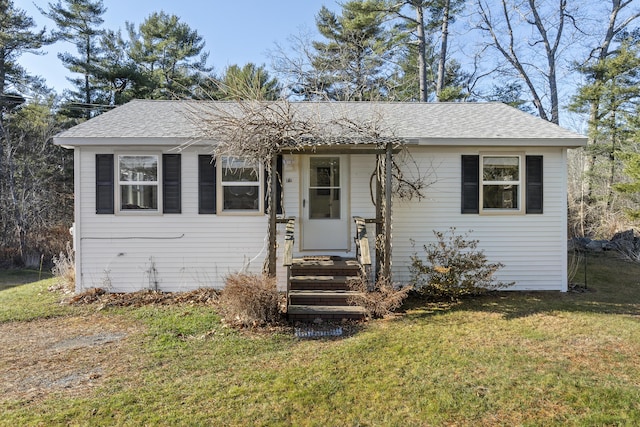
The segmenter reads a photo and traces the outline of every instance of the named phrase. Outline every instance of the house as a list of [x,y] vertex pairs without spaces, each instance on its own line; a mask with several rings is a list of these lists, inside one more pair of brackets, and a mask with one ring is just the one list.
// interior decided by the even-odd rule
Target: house
[[[500,103],[382,103],[303,102],[286,104],[290,114],[308,121],[315,120],[327,137],[281,151],[278,218],[295,218],[293,257],[333,255],[352,259],[356,254],[354,217],[365,218],[371,248],[376,234],[376,161],[385,155],[384,142],[395,151],[385,153],[396,156],[399,147],[407,148],[403,162],[397,161],[405,176],[424,182],[421,198],[404,199],[393,193],[387,216],[391,227],[385,237],[392,250],[389,254],[394,283],[408,282],[410,256],[434,238],[433,231],[456,227],[459,232],[473,231],[471,235],[491,261],[505,264],[498,274],[500,280],[514,283],[512,290],[567,290],[567,149],[584,146],[587,138]],[[77,291],[97,286],[123,292],[144,289],[179,291],[206,286],[223,287],[226,275],[243,270],[259,272],[270,252],[266,211],[264,167],[238,158],[215,158],[216,134],[206,131],[202,118],[208,109],[239,115],[236,103],[137,100],[116,108],[55,136],[54,143],[74,150],[75,190],[74,246],[76,251]],[[287,287],[287,267],[282,265],[285,225],[277,224],[277,275],[281,289]]]

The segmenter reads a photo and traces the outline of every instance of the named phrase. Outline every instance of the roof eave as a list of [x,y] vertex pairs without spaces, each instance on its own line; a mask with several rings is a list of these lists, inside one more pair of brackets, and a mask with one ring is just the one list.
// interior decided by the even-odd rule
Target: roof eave
[[182,137],[54,137],[53,140],[54,145],[58,145],[67,148],[71,148],[85,146],[177,146],[185,144],[194,145],[209,145],[213,142],[199,139]]
[[503,147],[526,146],[577,148],[586,146],[587,142],[587,138],[576,137],[558,138],[551,138],[540,137],[536,138],[409,138],[408,143],[412,145],[429,146],[494,146]]

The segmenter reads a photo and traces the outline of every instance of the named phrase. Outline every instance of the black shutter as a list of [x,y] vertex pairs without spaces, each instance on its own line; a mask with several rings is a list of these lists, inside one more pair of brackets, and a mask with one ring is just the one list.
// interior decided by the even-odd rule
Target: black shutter
[[543,156],[526,156],[526,214],[543,214]]
[[215,159],[210,155],[198,155],[198,165],[199,169],[198,173],[199,177],[199,214],[216,214],[216,170]]
[[[283,213],[282,204],[282,190],[283,168],[283,157],[281,154],[276,157],[277,164],[276,169],[277,174],[276,191],[276,212],[279,216]],[[265,210],[266,214],[268,210],[268,191],[267,193],[268,183],[270,178],[268,174],[265,173],[264,190]]]
[[461,210],[462,214],[479,213],[479,155],[462,155],[462,192],[461,202],[462,206]]
[[181,213],[181,154],[163,154],[163,213]]
[[96,154],[96,214],[114,214],[114,158],[113,154]]

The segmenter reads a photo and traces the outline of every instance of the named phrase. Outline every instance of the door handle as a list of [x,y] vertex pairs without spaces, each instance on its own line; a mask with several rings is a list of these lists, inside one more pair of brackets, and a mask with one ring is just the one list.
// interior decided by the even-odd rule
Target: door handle
[[303,208],[307,207],[306,206],[306,199],[303,199]]

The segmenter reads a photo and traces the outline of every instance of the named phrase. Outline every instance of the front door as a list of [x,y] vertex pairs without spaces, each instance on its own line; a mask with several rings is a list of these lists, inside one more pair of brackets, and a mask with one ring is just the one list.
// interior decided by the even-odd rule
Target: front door
[[349,250],[349,209],[348,178],[349,174],[348,156],[334,155],[320,155],[316,156],[303,156],[303,170],[304,176],[302,194],[302,250],[336,250],[345,251]]

